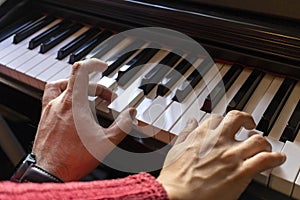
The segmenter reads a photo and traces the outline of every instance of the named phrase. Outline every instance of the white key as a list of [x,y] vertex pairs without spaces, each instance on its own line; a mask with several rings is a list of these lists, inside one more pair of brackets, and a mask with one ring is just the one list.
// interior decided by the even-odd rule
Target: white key
[[195,118],[199,121],[204,117],[206,113],[201,110],[200,110],[202,106],[204,103],[205,99],[217,84],[230,68],[230,66],[228,65],[224,65],[221,69],[219,74],[216,74],[212,80],[205,78],[206,80],[207,87],[204,88],[201,92],[197,98],[181,117],[178,121],[176,121],[172,128],[170,130],[171,133],[176,134],[176,135],[180,133],[184,127],[187,121],[190,117],[194,117]]
[[[141,73],[146,73],[150,70],[156,65],[154,64],[146,64],[148,65],[143,66],[143,69],[138,72],[128,83],[129,87],[124,90],[123,88],[119,87],[114,91],[116,92],[118,96],[109,106],[110,109],[119,113],[127,107],[130,106],[137,104],[140,99],[144,97],[144,92],[143,90],[138,88],[140,84],[142,78]],[[157,55],[149,61],[151,62],[151,60],[157,59]]]
[[[105,76],[101,78],[97,83],[106,87],[112,90],[114,90],[115,87],[117,87],[117,83],[116,80],[110,78],[106,76]],[[102,100],[104,99],[98,98],[96,97],[95,101],[96,109],[105,113],[109,113],[111,111],[108,108],[109,102]]]
[[[293,190],[292,197],[296,199],[300,199],[300,173],[298,173],[297,179],[296,179]],[[300,146],[300,131],[299,129],[297,136],[294,141],[294,145],[295,144],[298,146]]]
[[148,124],[153,124],[153,123],[157,118],[168,106],[171,102],[172,101],[170,98],[166,98],[164,97],[158,96],[144,112],[140,115],[138,119]]
[[251,97],[243,110],[244,111],[248,113],[252,113],[257,105],[263,97],[265,93],[269,87],[272,82],[274,78],[274,77],[268,74],[266,74],[262,79],[258,86],[254,92],[251,96]]
[[149,98],[144,98],[142,102],[138,104],[136,108],[137,112],[136,118],[138,118],[136,119],[140,118],[140,114],[141,116],[145,111],[152,103],[153,101],[153,99]]
[[[258,175],[254,177],[254,180],[266,186],[268,185],[268,184],[272,169],[271,169],[264,171],[259,174]],[[267,141],[271,144],[272,148],[272,152],[281,152],[282,149],[284,145],[284,143],[269,137],[266,137]]]
[[295,182],[295,183],[293,190],[292,197],[295,199],[300,199],[300,175],[299,173]]
[[[253,111],[254,112],[248,112],[253,115],[252,116],[256,124],[258,124],[263,115],[263,114],[272,100],[279,88],[284,79],[280,77],[275,77],[265,93],[263,93],[263,95],[261,99]],[[243,129],[236,134],[235,139],[239,141],[242,141],[248,138],[248,133],[249,131],[243,128]],[[249,101],[248,104],[250,103],[250,104],[254,102]]]
[[[14,52],[18,50],[19,48],[26,49],[29,51],[30,51],[27,47],[28,44],[31,39],[44,31],[49,29],[51,27],[55,25],[61,21],[62,20],[58,19],[54,21],[47,26],[36,32],[36,33],[17,44],[13,44],[13,43],[9,46],[4,49],[3,48],[0,52],[0,60],[6,56],[10,54],[14,55]],[[14,56],[12,57],[16,58],[19,56]]]
[[[36,77],[41,73],[49,68],[51,68],[51,66],[55,65],[58,60],[56,58],[57,53],[61,47],[62,47],[69,43],[80,35],[87,30],[87,27],[83,27],[85,28],[82,28],[67,38],[60,43],[44,54],[42,54],[48,57],[45,59],[37,65],[26,72],[26,74],[32,77]],[[42,55],[40,54],[35,57]]]
[[0,43],[0,49],[3,49],[12,44],[13,42],[14,35],[11,36],[7,38],[1,42]]
[[123,111],[124,109],[135,105],[144,95],[144,94],[143,90],[132,87],[127,88],[122,94],[115,99],[109,106],[110,109],[119,113]]
[[39,75],[38,75],[37,79],[43,81],[43,82],[47,82],[47,80],[59,72],[63,70],[65,69],[63,68],[71,68],[71,64],[67,64],[67,63],[62,61],[58,61],[58,62],[54,64],[54,65],[43,72]]
[[100,80],[99,82],[98,80],[98,84],[102,85],[113,90],[117,85],[117,84],[116,80],[109,78],[105,76],[103,76]]
[[36,51],[28,50],[27,52],[22,55],[6,65],[8,66],[12,69],[16,69],[25,62],[26,62],[31,59],[38,54],[37,53]]
[[13,61],[18,57],[19,57],[24,54],[28,51],[31,51],[29,50],[24,46],[23,46],[19,48],[14,51],[14,52],[7,55],[1,59],[0,58],[0,63],[7,66],[7,67],[14,68],[12,67],[11,67],[7,64]]
[[[100,58],[98,59],[105,61],[106,61],[113,56],[116,55],[122,50],[129,44],[130,44],[131,40],[130,40],[127,38],[126,38],[120,42],[120,43],[110,50]],[[97,75],[97,73],[94,73],[90,74],[91,79],[93,79],[95,75],[96,77]],[[91,58],[86,56],[86,59]],[[112,76],[108,77],[108,78],[112,78],[110,77]],[[114,72],[117,73],[117,71]]]
[[210,113],[206,113],[198,122],[200,124],[212,115]]
[[[123,110],[124,108],[128,107],[128,104],[133,105],[135,105],[133,103],[137,104],[139,100],[144,97],[144,91],[138,88],[140,85],[142,77],[142,74],[146,74],[148,72],[154,67],[155,67],[155,63],[159,63],[157,62],[162,59],[166,54],[166,52],[161,51],[153,57],[149,62],[151,64],[148,64],[144,65],[142,69],[126,84],[124,89],[120,87],[118,87],[115,91],[118,96],[109,106],[110,109],[119,112]],[[131,95],[135,94],[134,95],[136,96],[129,96]],[[127,88],[125,87],[129,85]],[[127,93],[125,94],[122,93]]]
[[170,134],[171,133],[178,136],[181,132],[185,126],[189,118],[194,118],[198,121],[202,121],[201,120],[207,113],[199,109],[199,105],[196,104],[198,103],[193,103],[191,106],[181,117],[174,125],[170,130]]
[[[32,51],[27,48],[30,41],[32,39],[37,36],[43,32],[47,30],[61,21],[62,20],[55,20],[55,21],[44,27],[22,41],[17,44],[12,44],[13,51],[0,59],[0,62],[6,65],[11,62],[17,59],[22,55],[26,53],[28,51]],[[10,64],[9,66],[11,66]],[[13,69],[13,66],[12,67]]]
[[272,100],[284,80],[283,78],[279,77],[275,77],[270,86],[259,103],[256,107],[254,111],[253,110],[252,115],[256,124],[258,124],[263,114]]
[[287,157],[286,161],[281,166],[277,167],[272,170],[269,185],[269,187],[280,192],[289,196],[292,194],[293,185],[296,180],[299,171],[300,163],[300,158],[299,154],[300,150],[300,146],[297,144],[292,143],[288,141],[287,141],[284,146],[282,150],[286,155]]
[[300,82],[298,82],[291,93],[290,96],[287,101],[281,112],[272,129],[269,134],[269,137],[271,137],[277,140],[279,140],[281,135],[283,132],[299,100],[300,88]]
[[58,73],[48,79],[47,82],[49,82],[56,81],[61,79],[65,79],[69,78],[70,75],[72,70],[72,69],[71,65],[70,67],[67,67]]
[[299,130],[297,135],[294,141],[294,143],[298,144],[299,146],[300,144],[300,130]]
[[223,115],[226,111],[227,106],[242,86],[244,83],[248,78],[251,73],[251,70],[247,69],[244,69],[228,90],[214,109],[213,112],[214,113]]
[[[205,79],[207,81],[211,81],[216,75],[222,67],[221,63],[218,67],[214,67],[209,70],[204,76],[206,78],[204,78],[197,84],[192,93],[189,94],[187,98],[186,98],[180,103],[176,101],[171,102],[170,106],[166,109],[162,115],[158,118],[154,124],[157,127],[164,130],[169,131],[171,128],[186,111],[192,104],[200,93],[201,93],[209,82],[205,83]],[[200,110],[200,109],[202,105],[199,105],[200,108],[196,110]],[[225,71],[220,72],[225,74]]]

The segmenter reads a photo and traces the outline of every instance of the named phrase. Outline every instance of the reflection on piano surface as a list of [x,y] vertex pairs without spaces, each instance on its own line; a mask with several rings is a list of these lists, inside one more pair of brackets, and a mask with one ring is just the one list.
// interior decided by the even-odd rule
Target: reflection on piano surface
[[[300,199],[300,159],[298,155],[300,151],[300,81],[299,54],[298,50],[299,40],[295,27],[291,27],[283,33],[276,29],[282,26],[270,17],[260,22],[261,17],[247,14],[238,17],[227,10],[216,9],[219,13],[194,8],[195,4],[185,5],[179,1],[175,3],[158,6],[153,2],[119,1],[109,2],[87,1],[83,3],[76,1],[71,3],[67,0],[55,3],[46,0],[41,2],[29,1],[19,5],[21,10],[23,7],[39,10],[29,14],[22,13],[16,9],[14,13],[18,18],[8,17],[11,13],[1,14],[0,51],[0,76],[2,82],[11,84],[16,88],[25,88],[29,91],[42,91],[45,83],[68,77],[71,69],[71,64],[79,60],[94,57],[100,58],[108,63],[109,67],[100,80],[96,73],[89,78],[114,90],[119,96],[109,106],[112,113],[117,113],[129,106],[135,106],[138,111],[137,118],[141,125],[150,125],[140,129],[141,135],[145,134],[165,143],[169,143],[178,134],[189,117],[194,117],[200,122],[213,113],[223,114],[234,109],[243,110],[252,114],[257,124],[257,129],[269,139],[274,151],[284,151],[289,159],[282,167],[261,173],[254,181],[271,189],[266,193],[257,193],[253,196],[240,198],[283,199],[289,196]],[[181,31],[193,37],[205,46],[216,62],[215,66],[204,57],[195,58],[187,53],[185,58],[164,50],[159,50],[159,44],[156,49],[148,48],[151,42],[131,37],[122,37],[106,46],[102,42],[119,31],[144,26],[160,26]],[[104,102],[99,102],[94,100],[98,113],[107,118],[111,117],[103,107]],[[237,134],[237,139],[245,139],[244,130]],[[141,48],[133,51],[128,51],[132,46]],[[293,20],[286,20],[287,25],[293,25]],[[172,23],[174,19],[178,20],[178,24]],[[225,91],[221,92],[223,83]],[[247,189],[253,193],[251,186]],[[188,63],[191,58],[194,63]],[[123,50],[129,53],[122,54]],[[171,67],[166,69],[163,65]],[[274,191],[279,191],[282,195]]]

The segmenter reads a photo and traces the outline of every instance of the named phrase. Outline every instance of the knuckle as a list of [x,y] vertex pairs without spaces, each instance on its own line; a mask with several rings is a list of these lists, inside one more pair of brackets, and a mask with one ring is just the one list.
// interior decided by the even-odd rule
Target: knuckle
[[47,84],[46,82],[45,89],[51,88],[55,86],[55,82],[48,82]]
[[254,144],[257,145],[264,147],[267,147],[265,148],[270,149],[271,147],[270,143],[261,135],[257,134],[252,136],[254,140]]
[[240,117],[242,116],[242,112],[237,110],[233,110],[229,112],[228,113],[229,116]]
[[238,159],[239,161],[239,154],[238,156],[237,152],[233,151],[227,151],[223,153],[220,158],[223,163],[232,163],[232,164],[237,162]]

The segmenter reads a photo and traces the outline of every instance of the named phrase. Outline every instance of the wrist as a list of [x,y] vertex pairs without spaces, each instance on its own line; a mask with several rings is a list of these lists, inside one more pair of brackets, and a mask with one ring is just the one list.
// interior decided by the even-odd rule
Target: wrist
[[162,185],[165,190],[167,194],[169,199],[172,200],[176,200],[180,198],[177,198],[176,191],[175,189],[174,191],[174,188],[168,184],[165,183],[162,178],[161,179],[159,175],[156,180]]
[[51,182],[60,183],[64,182],[62,180],[36,164],[36,158],[34,154],[28,154],[18,165],[15,172],[11,178],[11,181],[18,182],[36,182],[40,183],[45,182]]

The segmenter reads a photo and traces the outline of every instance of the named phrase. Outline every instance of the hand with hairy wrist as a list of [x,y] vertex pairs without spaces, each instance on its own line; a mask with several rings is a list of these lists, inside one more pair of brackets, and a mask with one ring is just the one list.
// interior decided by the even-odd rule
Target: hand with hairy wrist
[[164,187],[167,192],[170,199],[201,200],[219,199],[226,200],[230,200],[237,199],[250,182],[255,175],[267,169],[275,167],[281,164],[285,161],[285,155],[278,152],[271,152],[271,146],[264,137],[258,134],[252,134],[249,139],[242,142],[235,141],[234,136],[241,127],[248,129],[255,129],[255,124],[253,119],[249,114],[238,111],[231,111],[225,117],[212,115],[199,126],[196,120],[190,119],[185,129],[179,136],[175,144],[168,154],[163,168],[160,175],[157,179]]
[[[88,95],[94,95],[104,100],[109,102],[114,98],[115,94],[109,89],[98,84],[88,84],[88,74],[94,71],[103,71],[107,68],[107,64],[97,59],[91,59],[78,62],[73,65],[72,71],[69,81],[65,80],[49,83],[45,87],[42,105],[42,113],[32,151],[36,156],[36,164],[50,173],[65,181],[72,181],[80,179],[94,169],[99,163],[126,135],[132,126],[132,121],[135,117],[136,113],[136,109],[130,108],[120,113],[118,117],[110,127],[106,128],[101,127],[95,120],[89,106]],[[86,136],[89,140],[90,144],[96,152],[92,152],[83,142]]]

